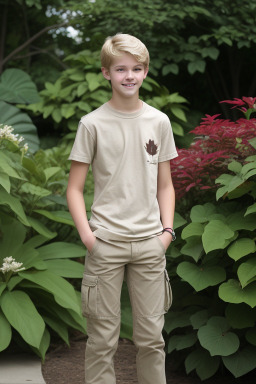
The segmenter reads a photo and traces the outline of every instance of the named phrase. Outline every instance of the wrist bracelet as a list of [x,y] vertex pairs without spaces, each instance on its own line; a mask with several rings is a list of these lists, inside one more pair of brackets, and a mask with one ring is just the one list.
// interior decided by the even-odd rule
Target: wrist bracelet
[[167,232],[171,234],[172,236],[172,241],[175,241],[176,237],[175,232],[173,229],[174,228],[164,228],[162,232],[162,233]]

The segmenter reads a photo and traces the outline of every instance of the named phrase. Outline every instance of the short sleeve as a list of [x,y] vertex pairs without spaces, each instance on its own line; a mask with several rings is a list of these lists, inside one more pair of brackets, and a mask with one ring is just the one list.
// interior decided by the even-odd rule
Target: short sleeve
[[161,141],[161,145],[158,160],[158,162],[162,162],[173,159],[174,158],[178,156],[173,135],[173,133],[170,121],[168,117],[166,115],[166,117],[162,123]]
[[77,132],[75,140],[69,157],[68,159],[90,164],[91,164],[92,161],[94,156],[95,148],[95,140],[92,135],[91,133],[84,124],[80,121]]

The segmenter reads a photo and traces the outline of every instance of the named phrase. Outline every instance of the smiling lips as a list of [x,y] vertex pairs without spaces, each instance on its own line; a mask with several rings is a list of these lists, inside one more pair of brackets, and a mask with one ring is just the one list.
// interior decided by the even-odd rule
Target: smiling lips
[[135,86],[135,83],[131,83],[127,84],[121,84],[125,87],[131,87]]

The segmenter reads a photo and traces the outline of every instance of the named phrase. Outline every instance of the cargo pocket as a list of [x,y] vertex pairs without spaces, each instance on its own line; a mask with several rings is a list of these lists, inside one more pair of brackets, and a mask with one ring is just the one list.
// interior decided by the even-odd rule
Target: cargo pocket
[[165,278],[165,299],[164,308],[165,312],[168,312],[172,304],[172,293],[170,281],[166,268],[164,272]]
[[98,282],[98,278],[97,276],[89,275],[84,273],[82,283],[81,290],[82,310],[83,316],[88,317],[97,317],[97,306],[98,286],[97,288]]

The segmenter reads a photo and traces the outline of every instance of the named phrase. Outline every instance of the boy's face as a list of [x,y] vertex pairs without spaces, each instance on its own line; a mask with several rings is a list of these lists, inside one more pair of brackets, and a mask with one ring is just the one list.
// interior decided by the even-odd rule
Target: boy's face
[[123,98],[127,98],[138,97],[139,93],[139,89],[147,75],[148,71],[143,64],[139,63],[132,55],[128,53],[124,53],[122,56],[114,58],[111,64],[109,69],[103,67],[102,70],[103,75],[106,79],[111,81],[112,89],[113,96],[117,96]]

